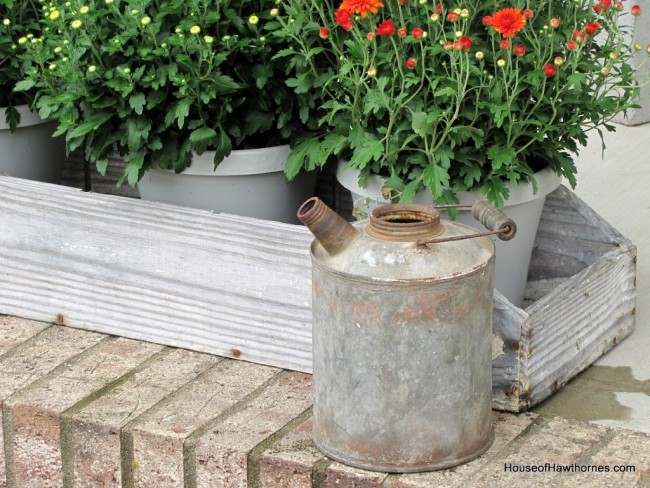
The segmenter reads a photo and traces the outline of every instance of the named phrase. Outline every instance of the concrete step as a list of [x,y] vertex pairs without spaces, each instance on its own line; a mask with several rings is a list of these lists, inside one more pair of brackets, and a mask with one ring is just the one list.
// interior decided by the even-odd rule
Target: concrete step
[[[12,317],[0,316],[0,402],[2,409],[0,460],[0,486],[15,488],[79,487],[212,488],[248,487],[271,488],[374,488],[487,487],[513,485],[519,487],[548,486],[650,486],[650,435],[559,418],[548,419],[529,414],[494,413],[495,442],[480,458],[458,467],[437,472],[401,475],[369,472],[346,466],[322,456],[311,441],[311,376],[225,358]],[[634,472],[613,472],[618,465],[633,466]],[[590,472],[582,472],[576,465],[587,466]],[[557,472],[562,467],[574,472]]]

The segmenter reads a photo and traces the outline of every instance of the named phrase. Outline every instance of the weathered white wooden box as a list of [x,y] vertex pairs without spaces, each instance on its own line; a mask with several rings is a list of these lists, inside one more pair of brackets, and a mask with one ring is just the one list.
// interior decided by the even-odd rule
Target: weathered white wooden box
[[[252,361],[307,372],[311,371],[311,284],[308,246],[312,238],[304,227],[181,208],[0,176],[0,313],[34,319]],[[534,301],[523,311],[496,293],[494,305],[493,378],[493,406],[498,409],[520,412],[543,400],[633,331],[635,324],[635,247],[563,186],[547,199],[529,275],[528,294]]]

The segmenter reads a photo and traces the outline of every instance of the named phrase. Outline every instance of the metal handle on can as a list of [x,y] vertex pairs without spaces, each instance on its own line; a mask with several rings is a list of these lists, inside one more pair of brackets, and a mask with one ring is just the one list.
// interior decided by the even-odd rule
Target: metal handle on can
[[455,205],[439,206],[435,208],[471,208],[472,216],[487,228],[488,232],[450,237],[446,237],[418,240],[416,245],[421,245],[455,241],[473,238],[495,235],[501,240],[507,241],[515,237],[517,228],[515,222],[511,219],[501,210],[497,208],[486,199],[476,201],[473,205]]

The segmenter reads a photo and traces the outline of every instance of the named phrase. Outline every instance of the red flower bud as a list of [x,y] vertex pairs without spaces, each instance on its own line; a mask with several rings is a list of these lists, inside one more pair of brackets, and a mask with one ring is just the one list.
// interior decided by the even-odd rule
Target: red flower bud
[[459,19],[459,15],[455,12],[452,11],[447,14],[447,19],[450,21],[454,22],[458,20]]
[[374,41],[376,37],[376,34],[373,32],[368,32],[366,38],[370,41]]
[[543,72],[545,76],[550,77],[554,76],[556,74],[557,70],[556,66],[553,64],[546,64],[543,68]]
[[526,47],[524,45],[520,44],[518,45],[516,45],[513,50],[514,54],[518,56],[522,56],[525,55],[526,51]]
[[377,34],[384,37],[388,37],[392,35],[395,31],[394,23],[393,23],[392,19],[388,19],[380,23],[377,29]]
[[487,15],[483,17],[482,20],[483,25],[488,26],[490,26],[492,23],[493,17]]
[[549,24],[551,27],[556,28],[560,26],[560,19],[556,18],[552,18],[549,22]]
[[586,37],[586,33],[583,31],[574,31],[572,37],[576,42],[580,42],[584,41]]
[[473,44],[473,42],[469,37],[465,36],[462,36],[458,41],[460,45],[460,49],[464,51],[468,51],[472,48]]
[[[592,35],[596,33],[600,29],[601,25],[600,23],[591,21],[587,24],[584,29],[587,34]],[[576,40],[578,40],[577,37]]]
[[443,5],[440,4],[436,5],[435,9],[435,13],[440,14],[442,11],[442,6]]
[[501,40],[500,45],[501,49],[508,49],[510,46],[510,41],[506,39],[502,39],[504,40]]
[[576,49],[577,47],[577,42],[574,40],[569,40],[567,43],[567,49],[572,50]]
[[638,5],[633,5],[631,9],[632,16],[633,15],[637,16],[641,15],[641,7]]
[[417,64],[417,60],[415,58],[411,57],[407,59],[404,64],[409,69],[413,69],[415,68]]
[[596,14],[600,14],[602,9],[601,5],[599,4],[598,4],[594,6],[593,9]]
[[321,27],[319,31],[319,35],[321,39],[326,39],[328,38],[330,34],[330,30],[326,27]]
[[409,0],[399,0],[400,5],[404,6],[407,5],[408,1]]
[[407,33],[407,29],[403,27],[402,27],[397,30],[397,35],[401,38],[402,38],[406,37]]
[[424,33],[424,32],[421,28],[417,27],[413,29],[411,35],[412,33],[413,38],[418,39],[422,38]]
[[528,19],[532,18],[534,14],[533,10],[529,9],[524,9],[523,12],[524,17]]

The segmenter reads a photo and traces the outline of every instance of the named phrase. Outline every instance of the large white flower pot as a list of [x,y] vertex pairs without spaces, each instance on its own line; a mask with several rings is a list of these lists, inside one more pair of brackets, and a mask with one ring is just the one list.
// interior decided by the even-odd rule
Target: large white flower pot
[[[560,178],[549,168],[534,174],[539,190],[534,194],[532,184],[522,184],[515,187],[507,185],[510,191],[504,210],[517,224],[517,234],[511,241],[501,241],[495,238],[496,248],[496,266],[495,287],[516,306],[522,308],[528,270],[536,233],[546,196],[557,188],[561,182]],[[353,201],[363,201],[365,197],[370,199],[361,210],[366,212],[369,206],[378,201],[377,197],[381,195],[384,179],[376,175],[370,175],[366,189],[358,185],[358,170],[346,168],[346,162],[340,162],[337,173],[337,178],[342,185],[351,192]],[[485,197],[480,191],[464,192],[459,194],[460,204],[470,205],[477,200]],[[474,220],[469,211],[459,211],[457,221],[484,230],[478,222]],[[431,193],[428,189],[417,194],[414,199],[414,203],[432,204],[433,198]]]
[[65,156],[65,139],[61,137],[53,138],[52,135],[56,128],[56,122],[42,119],[36,114],[30,111],[27,105],[16,106],[20,116],[20,121],[15,131],[11,132],[5,120],[5,107],[0,107],[0,171],[10,176],[51,183],[60,183]]
[[316,179],[316,172],[299,174],[291,183],[286,181],[284,170],[290,150],[288,145],[267,148],[232,151],[230,155],[221,162],[215,172],[213,160],[215,154],[209,151],[193,157],[191,166],[180,174],[151,167],[138,184],[141,199],[220,212],[291,223],[298,223],[296,212],[302,202],[313,195]]

